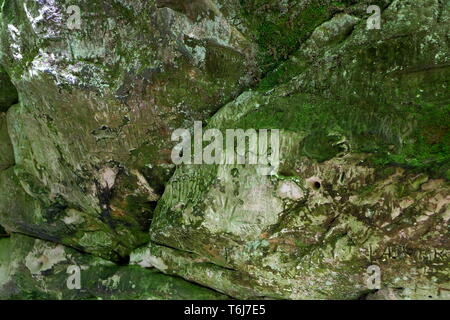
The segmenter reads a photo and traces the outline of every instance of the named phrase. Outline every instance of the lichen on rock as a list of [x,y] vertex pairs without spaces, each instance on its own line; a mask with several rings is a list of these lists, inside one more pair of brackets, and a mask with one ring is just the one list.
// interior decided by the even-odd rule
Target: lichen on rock
[[[359,18],[348,15],[337,15],[317,28],[299,50],[285,63],[291,68],[288,79],[269,74],[258,90],[246,93],[219,111],[208,123],[208,127],[229,128],[282,129],[281,164],[275,176],[259,176],[252,165],[181,166],[177,169],[159,203],[150,231],[152,243],[147,250],[152,257],[161,259],[165,266],[163,272],[178,275],[239,298],[268,297],[290,299],[356,299],[371,293],[366,284],[367,268],[375,264],[382,269],[384,291],[394,290],[399,298],[449,298],[449,251],[448,216],[450,196],[447,172],[448,160],[448,90],[441,90],[448,87],[448,48],[446,23],[439,17],[443,12],[437,1],[429,1],[420,9],[410,1],[394,1],[383,13],[384,31],[368,33],[365,25]],[[425,129],[432,127],[441,131],[434,140],[424,145]],[[213,275],[205,279],[204,272]]]
[[[1,64],[9,74],[20,95],[20,102],[8,110],[8,130],[15,152],[14,178],[31,200],[39,204],[41,212],[16,212],[9,210],[0,212],[0,221],[14,231],[40,237],[43,233],[58,241],[113,260],[125,258],[132,249],[146,243],[153,210],[173,169],[170,159],[170,132],[190,119],[205,119],[252,82],[251,74],[257,71],[253,62],[253,44],[228,22],[219,9],[214,9],[214,15],[202,15],[194,19],[189,12],[183,13],[161,3],[152,1],[92,2],[84,3],[81,8],[83,28],[71,30],[66,25],[69,2],[39,1],[6,1],[2,6],[0,34],[1,42]],[[12,86],[1,68],[2,100],[10,99],[8,86]],[[65,225],[65,221],[70,221],[75,211],[80,213],[79,223]],[[2,160],[2,168],[11,166],[11,159]],[[105,174],[108,170],[114,173],[105,184]],[[18,219],[26,213],[26,219]]]
[[[80,26],[69,26],[71,1],[0,0],[0,299],[450,299],[449,249],[450,191],[449,1],[430,0],[294,1],[256,0],[137,0],[85,1],[79,4]],[[223,134],[232,129],[263,131],[280,138],[279,164],[173,164],[174,132],[181,128],[191,128],[194,121]],[[377,5],[381,12],[381,29],[368,29],[368,5]],[[82,288],[74,290],[66,286],[70,271],[81,272]],[[368,269],[381,271],[381,285],[374,289],[368,285]],[[265,148],[265,156],[277,154],[276,148]]]
[[[228,298],[209,289],[199,287],[183,280],[163,275],[153,270],[147,270],[133,266],[118,266],[111,262],[88,255],[84,255],[70,248],[57,244],[20,235],[14,235],[9,239],[0,239],[0,299],[84,299],[88,300],[107,299],[203,299],[211,300]],[[70,288],[70,267],[76,267],[79,273],[80,288]]]

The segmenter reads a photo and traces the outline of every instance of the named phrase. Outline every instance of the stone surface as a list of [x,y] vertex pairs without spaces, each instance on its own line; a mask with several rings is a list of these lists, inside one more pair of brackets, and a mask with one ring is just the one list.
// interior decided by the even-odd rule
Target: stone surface
[[7,237],[8,237],[8,235],[5,229],[1,226],[0,227],[0,238]]
[[[154,270],[147,270],[134,266],[118,266],[111,262],[88,255],[84,255],[74,250],[61,245],[20,235],[14,235],[9,239],[0,239],[0,299],[85,299],[89,300],[104,299],[150,299],[154,300],[167,299],[198,299],[205,300],[226,299],[227,297],[210,290],[195,285],[180,279],[164,275]],[[70,289],[71,285],[77,283],[70,277],[75,274],[70,267],[80,269],[80,288]]]
[[413,1],[393,1],[383,13],[383,30],[366,30],[366,21],[349,14],[338,14],[317,28],[296,54],[265,78],[257,90],[245,93],[219,111],[208,123],[208,128],[281,129],[281,164],[274,176],[260,175],[256,165],[189,165],[178,167],[158,205],[150,233],[153,244],[136,252],[131,259],[138,264],[147,261],[165,273],[178,275],[239,298],[336,299],[354,299],[363,297],[371,292],[367,285],[367,267],[378,265],[382,273],[382,292],[398,291],[395,295],[402,298],[449,299],[449,248],[450,191],[448,179],[449,151],[449,78],[448,5],[430,0],[418,5]]
[[[75,242],[85,250],[115,260],[125,258],[132,249],[146,242],[153,209],[173,168],[170,159],[170,133],[191,119],[205,119],[252,82],[252,74],[257,72],[253,57],[254,45],[235,28],[212,2],[208,8],[193,6],[181,11],[173,1],[143,1],[87,2],[80,4],[81,28],[72,30],[68,27],[70,1],[12,1],[3,3],[1,22],[1,62],[20,94],[20,103],[8,110],[9,133],[15,150],[15,166],[8,183],[16,181],[42,210],[51,213],[40,217],[37,212],[14,212],[10,210],[0,212],[0,223],[7,224],[11,230],[37,236],[43,233],[63,243],[71,245]],[[0,202],[8,202],[9,191],[1,187]],[[27,222],[15,218],[25,216]]]
[[[71,1],[0,0],[0,299],[220,299],[229,297],[249,299],[450,299],[449,238],[450,202],[450,115],[449,72],[450,2],[437,0],[288,1],[264,0],[149,0],[84,1],[79,3],[81,24],[73,29],[74,15],[68,11]],[[202,121],[208,129],[280,129],[281,161],[280,165],[173,165],[171,135],[177,128],[191,128],[194,121]],[[74,264],[82,267],[82,290],[66,290],[67,268]],[[382,11],[381,30],[367,30],[368,5],[379,5]],[[367,284],[373,267],[381,270],[381,288],[375,289]]]

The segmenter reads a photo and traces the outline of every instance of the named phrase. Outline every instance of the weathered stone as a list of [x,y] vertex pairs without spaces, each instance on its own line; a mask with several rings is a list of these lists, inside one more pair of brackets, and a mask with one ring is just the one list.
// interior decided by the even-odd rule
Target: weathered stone
[[380,266],[382,292],[396,289],[398,299],[419,298],[450,299],[449,252],[450,189],[448,171],[450,158],[448,120],[450,101],[448,86],[449,73],[448,6],[433,0],[426,0],[419,5],[414,1],[394,1],[383,13],[383,30],[367,30],[366,21],[349,14],[338,14],[318,28],[291,59],[267,76],[256,91],[245,93],[219,111],[208,123],[208,128],[281,129],[281,164],[274,176],[261,175],[257,165],[187,165],[178,167],[158,205],[150,232],[153,243],[132,255],[133,263],[153,266],[168,274],[175,274],[239,298],[340,299],[359,299],[374,290],[367,283],[369,266]]
[[[87,251],[115,260],[126,257],[132,249],[145,243],[154,207],[174,167],[170,162],[171,132],[191,119],[205,119],[250,84],[257,70],[253,59],[254,45],[240,33],[212,3],[210,10],[213,14],[201,15],[172,9],[160,2],[146,1],[86,2],[81,5],[81,29],[68,26],[70,1],[35,1],[11,0],[3,3],[1,17],[1,62],[21,95],[20,103],[8,111],[9,132],[15,149],[15,178],[28,195],[42,204],[43,210],[51,213],[45,216],[37,216],[39,212],[0,212],[0,221],[15,231],[37,236],[44,233],[67,244],[76,242]],[[12,194],[1,186],[3,202],[6,193]],[[28,215],[27,220],[13,220]],[[76,223],[63,224],[74,219]]]
[[[0,299],[134,299],[200,299],[204,300],[223,299],[227,297],[210,290],[192,284],[180,279],[164,275],[155,270],[147,270],[134,266],[118,266],[112,263],[90,255],[84,255],[74,250],[61,245],[14,234],[10,239],[0,239]],[[79,289],[74,277],[79,270]]]
[[[368,0],[350,1],[344,0],[340,1],[326,0],[310,1],[306,0],[288,1],[266,0],[256,0],[242,1],[234,0],[222,5],[232,13],[233,20],[238,27],[258,44],[258,60],[263,72],[270,71],[297,51],[306,41],[314,30],[323,23],[340,14],[346,14],[361,18],[367,18],[366,9],[371,5],[377,5],[385,9],[393,0]],[[283,73],[287,76],[292,76],[290,68],[284,68]],[[321,26],[326,28],[326,24]]]

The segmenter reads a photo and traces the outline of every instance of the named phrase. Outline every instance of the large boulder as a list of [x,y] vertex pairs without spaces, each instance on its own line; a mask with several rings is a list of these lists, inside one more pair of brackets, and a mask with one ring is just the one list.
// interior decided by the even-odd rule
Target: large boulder
[[[118,260],[126,257],[132,249],[146,242],[153,210],[173,169],[170,159],[171,131],[193,119],[205,119],[251,84],[258,73],[253,56],[256,47],[231,23],[212,1],[200,1],[204,6],[182,6],[180,1],[143,1],[83,2],[79,4],[79,21],[72,1],[41,1],[11,0],[3,3],[0,21],[0,61],[12,80],[4,84],[4,71],[0,69],[1,99],[13,100],[2,93],[14,84],[19,93],[20,103],[9,109],[7,117],[9,132],[15,151],[15,167],[0,182],[0,222],[13,231],[54,239],[109,259]],[[29,199],[36,211],[13,211],[3,204],[14,200],[13,189]]]
[[[208,128],[219,128],[225,137],[227,129],[280,129],[281,163],[273,165],[269,174],[262,165],[238,164],[183,165],[178,167],[158,204],[150,231],[152,243],[132,254],[132,262],[145,267],[155,267],[168,274],[178,275],[238,298],[345,299],[388,297],[411,299],[449,299],[450,281],[449,265],[450,175],[449,89],[450,65],[448,34],[450,5],[434,0],[421,1],[404,0],[392,2],[382,13],[382,30],[368,30],[365,17],[357,12],[340,13],[322,24],[289,60],[268,75],[256,90],[247,92],[219,111],[208,123]],[[373,270],[381,272],[381,283],[376,289],[369,284]],[[371,294],[380,288],[378,296]]]
[[[2,3],[0,21],[0,79],[2,87],[1,99],[7,99],[9,104],[17,102],[17,89],[20,102],[9,109],[7,114],[8,130],[15,152],[14,169],[8,172],[4,181],[20,194],[24,192],[37,211],[16,211],[4,209],[0,213],[0,222],[10,230],[57,241],[114,260],[125,259],[132,249],[148,241],[148,232],[154,209],[174,168],[170,158],[172,146],[171,133],[195,120],[206,120],[222,106],[236,97],[298,48],[318,25],[338,12],[365,12],[348,1],[301,1],[285,4],[274,1],[182,1],[176,0],[92,2],[84,2],[75,7],[71,1],[49,1],[8,0]],[[13,201],[11,191],[0,186],[0,208]],[[271,23],[266,23],[260,16],[265,13]]]

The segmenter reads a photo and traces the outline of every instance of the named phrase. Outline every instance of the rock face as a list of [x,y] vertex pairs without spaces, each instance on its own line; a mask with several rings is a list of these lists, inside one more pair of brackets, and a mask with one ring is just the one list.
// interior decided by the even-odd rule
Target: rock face
[[[84,255],[72,249],[57,244],[35,239],[20,235],[14,235],[9,239],[0,239],[0,299],[134,299],[195,299],[208,300],[223,299],[227,297],[207,289],[201,288],[184,280],[163,275],[153,270],[146,270],[139,267],[129,266],[120,267],[111,262],[88,255]],[[79,272],[79,281],[75,278],[76,272]],[[69,275],[73,275],[73,279]]]
[[[35,212],[19,208],[15,211],[3,209],[1,221],[8,229],[36,236],[46,234],[48,238],[106,258],[117,260],[127,256],[132,249],[148,240],[147,233],[154,207],[173,168],[170,159],[170,133],[191,119],[204,119],[250,84],[256,70],[252,58],[254,47],[225,17],[212,3],[210,8],[187,8],[187,12],[171,9],[174,4],[157,1],[120,1],[112,3],[86,3],[81,8],[81,29],[70,29],[69,1],[6,1],[2,7],[1,61],[19,92],[22,101],[10,109],[7,116],[10,136],[16,152],[14,169],[4,174],[4,180],[11,184],[19,182],[27,202],[20,205],[35,207]],[[10,192],[3,187],[0,193],[0,204],[9,202]]]
[[6,113],[0,113],[0,143],[1,141],[0,148],[0,172],[7,169],[15,164],[14,155],[14,151],[9,137],[6,118]]
[[[364,21],[355,15],[339,14],[317,28],[298,52],[265,79],[257,91],[247,92],[218,112],[207,125],[211,128],[281,129],[281,163],[275,175],[260,175],[256,165],[191,165],[178,168],[159,202],[150,232],[152,242],[147,249],[140,249],[132,259],[137,263],[156,259],[155,267],[166,273],[179,275],[239,298],[331,299],[355,299],[368,294],[367,269],[374,264],[381,269],[383,290],[392,290],[397,298],[450,298],[449,253],[450,190],[448,185],[449,109],[448,81],[450,77],[449,68],[448,17],[438,1],[428,1],[419,8],[408,1],[395,1],[383,12],[383,31],[368,32]],[[267,91],[268,83],[276,85]]]
[[[221,299],[225,298],[324,299],[450,299],[449,238],[450,202],[450,120],[449,70],[450,2],[435,0],[328,1],[148,0],[87,1],[74,8],[71,1],[0,0],[0,237],[12,235],[0,241],[0,298],[117,299]],[[205,129],[217,129],[226,138],[228,129],[254,130],[260,147],[267,129],[272,130],[270,142],[276,142],[274,130],[279,130],[279,163],[174,165],[172,133],[178,128],[191,128],[194,121],[204,121]],[[66,289],[67,267],[81,266],[82,290]],[[368,5],[376,5],[382,10],[380,30],[368,28]],[[370,285],[370,269],[381,273],[381,284],[375,288]],[[278,148],[270,145],[265,156],[274,157]],[[225,150],[234,153],[234,146]]]

